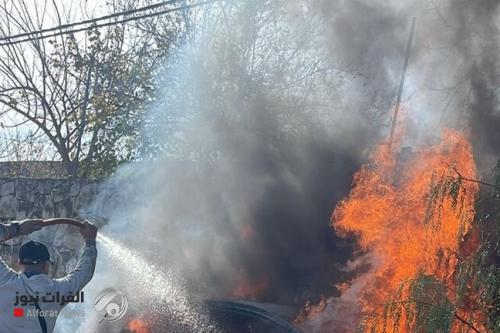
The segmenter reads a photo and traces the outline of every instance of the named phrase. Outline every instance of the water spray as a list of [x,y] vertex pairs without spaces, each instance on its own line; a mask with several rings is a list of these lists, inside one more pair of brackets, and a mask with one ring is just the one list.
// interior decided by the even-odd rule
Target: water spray
[[107,249],[107,254],[114,260],[121,263],[120,267],[132,273],[131,277],[134,281],[139,294],[143,297],[149,298],[148,303],[153,298],[156,302],[151,310],[159,315],[168,315],[174,320],[185,327],[189,332],[217,332],[217,330],[203,312],[199,305],[190,298],[187,291],[182,285],[173,272],[163,267],[157,266],[117,241],[99,232],[97,238],[102,246]]
[[[200,309],[188,299],[186,292],[175,280],[173,273],[167,271],[163,268],[157,267],[137,254],[128,249],[123,245],[99,232],[96,238],[102,246],[106,249],[109,256],[122,263],[122,267],[133,273],[137,286],[141,286],[141,293],[158,299],[159,304],[156,304],[158,313],[168,313],[176,320],[188,327],[193,331],[215,332],[214,327],[210,324],[205,316],[199,312]],[[78,220],[69,218],[55,218],[43,220],[43,227],[54,225],[70,225],[84,229],[84,223]]]

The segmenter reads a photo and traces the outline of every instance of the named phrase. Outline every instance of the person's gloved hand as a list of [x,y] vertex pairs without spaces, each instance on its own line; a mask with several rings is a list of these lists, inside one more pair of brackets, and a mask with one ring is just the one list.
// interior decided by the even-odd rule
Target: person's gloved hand
[[44,221],[41,219],[26,219],[24,220],[16,222],[19,224],[19,233],[25,235],[29,234],[35,231],[41,230],[43,226],[42,222]]
[[80,232],[83,238],[87,241],[95,241],[97,234],[97,228],[93,223],[86,220],[83,223],[83,227],[80,228]]

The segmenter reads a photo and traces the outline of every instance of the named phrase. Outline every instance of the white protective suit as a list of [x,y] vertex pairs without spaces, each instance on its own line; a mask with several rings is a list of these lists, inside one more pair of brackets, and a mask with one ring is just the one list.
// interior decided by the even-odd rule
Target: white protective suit
[[[96,263],[97,252],[95,242],[88,241],[85,246],[75,269],[63,278],[57,279],[53,279],[45,274],[40,274],[34,275],[28,278],[24,273],[17,273],[6,265],[4,261],[0,258],[0,333],[41,333],[42,329],[37,315],[37,311],[35,305],[15,305],[16,301],[16,296],[23,295],[34,296],[39,295],[40,299],[48,294],[53,295],[59,294],[61,297],[67,295],[77,295],[93,276]],[[56,302],[47,302],[39,301],[38,303],[46,321],[48,333],[53,332],[58,314],[64,306]],[[13,236],[13,229],[11,225],[0,224],[0,241],[3,241]],[[23,308],[24,316],[14,316],[14,309]]]

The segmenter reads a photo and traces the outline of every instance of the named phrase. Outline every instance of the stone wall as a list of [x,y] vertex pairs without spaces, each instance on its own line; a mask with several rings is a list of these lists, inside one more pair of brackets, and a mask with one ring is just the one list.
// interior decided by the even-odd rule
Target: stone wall
[[[97,192],[97,183],[85,180],[57,179],[4,178],[0,178],[0,222],[32,218],[76,217],[81,209],[90,205]],[[63,276],[74,267],[83,241],[76,227],[65,225],[47,227],[30,235],[17,237],[6,242],[0,244],[0,255],[13,268],[17,269],[17,255],[19,247],[28,240],[36,240],[44,243],[48,246],[52,258],[55,262],[51,268],[53,274],[58,277]]]
[[65,178],[66,179],[71,178],[61,161],[12,161],[8,162],[0,162],[0,178],[18,178],[41,179],[61,179]]

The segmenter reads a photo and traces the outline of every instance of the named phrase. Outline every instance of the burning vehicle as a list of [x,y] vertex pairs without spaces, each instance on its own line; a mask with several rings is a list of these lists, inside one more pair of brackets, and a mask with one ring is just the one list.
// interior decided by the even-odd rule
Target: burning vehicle
[[285,306],[247,301],[211,301],[206,304],[211,316],[220,328],[222,332],[231,332],[250,333],[254,332],[271,333],[300,333],[301,331],[292,324],[297,312],[297,309]]
[[[227,333],[235,332],[242,333],[251,333],[255,332],[264,333],[303,333],[300,329],[293,324],[297,309],[292,307],[247,301],[212,300],[214,301],[207,301],[204,306],[206,312],[214,326],[214,332]],[[142,333],[165,332],[181,332],[180,328],[176,326],[173,322],[167,322],[163,320],[153,320],[140,315],[131,315],[125,318],[126,326],[119,333]]]

